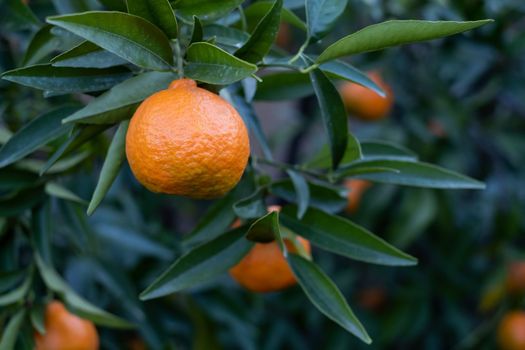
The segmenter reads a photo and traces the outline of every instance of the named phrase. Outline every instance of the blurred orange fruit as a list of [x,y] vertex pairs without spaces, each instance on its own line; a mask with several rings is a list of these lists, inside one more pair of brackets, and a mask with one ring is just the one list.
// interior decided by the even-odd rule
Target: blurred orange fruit
[[508,267],[506,280],[505,285],[508,293],[514,295],[520,295],[525,294],[525,261],[516,261],[511,263]]
[[521,311],[514,311],[506,314],[500,322],[497,332],[497,339],[501,350],[525,350],[525,312]]
[[358,304],[363,308],[372,311],[377,311],[383,307],[386,301],[386,292],[384,288],[380,287],[367,287],[358,292],[357,298]]
[[151,191],[204,199],[219,197],[231,190],[239,181],[247,164],[250,150],[247,128],[237,111],[226,101],[219,96],[197,86],[195,81],[188,79],[180,79],[172,82],[168,89],[157,92],[143,101],[132,117],[126,137],[126,155],[132,171],[138,181]]
[[[256,292],[269,292],[278,291],[289,287],[297,283],[296,279],[284,256],[277,243],[275,241],[268,243],[256,243],[245,257],[236,265],[229,270],[230,274],[234,280],[247,289]],[[311,249],[309,241],[301,237],[297,236],[297,241],[309,255],[311,253]],[[285,244],[289,252],[294,253],[298,252],[295,245],[287,239],[285,239]],[[270,206],[267,211],[280,211],[280,206]]]
[[61,302],[53,301],[46,306],[45,315],[45,334],[41,334],[36,331],[34,335],[35,341],[35,350],[95,350],[99,348],[99,339],[97,331],[94,325],[91,321],[83,319],[69,312]]
[[393,92],[389,85],[385,82],[377,71],[373,71],[368,73],[369,78],[373,81],[385,91],[386,96],[382,97],[375,92],[369,89],[357,84],[349,82],[345,82],[340,85],[340,93],[343,101],[348,112],[353,114],[360,119],[367,121],[374,121],[385,118],[392,108],[394,100]]
[[352,213],[356,212],[359,206],[361,198],[364,192],[372,185],[369,181],[357,179],[349,179],[345,181],[344,185],[348,191],[348,203],[346,209],[347,213]]
[[291,35],[291,31],[289,25],[285,22],[281,22],[279,28],[278,35],[277,33],[276,43],[279,47],[284,48],[288,48],[290,44]]

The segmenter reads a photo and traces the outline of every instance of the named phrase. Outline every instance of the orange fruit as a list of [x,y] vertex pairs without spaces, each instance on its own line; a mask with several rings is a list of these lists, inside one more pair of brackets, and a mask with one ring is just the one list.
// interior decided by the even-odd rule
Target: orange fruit
[[384,288],[380,287],[365,287],[358,293],[357,298],[359,305],[363,308],[372,311],[377,311],[382,308],[386,301],[386,292]]
[[346,108],[348,112],[353,114],[360,119],[367,121],[375,121],[384,118],[390,111],[392,107],[394,99],[393,93],[389,85],[385,82],[377,71],[373,71],[368,73],[369,78],[373,81],[385,91],[386,96],[382,97],[375,92],[358,84],[347,82],[342,83],[340,87],[340,93]]
[[36,350],[94,350],[99,349],[99,339],[97,331],[93,323],[70,313],[61,302],[53,301],[46,306],[45,315],[45,334],[41,334],[37,332],[34,334]]
[[515,295],[525,294],[525,261],[517,261],[512,263],[508,266],[507,275],[505,284],[507,292],[510,294]]
[[497,339],[501,350],[525,350],[525,312],[521,311],[514,311],[506,314],[499,323],[497,334]]
[[372,185],[369,181],[357,179],[350,179],[345,181],[344,185],[348,191],[348,202],[346,210],[348,213],[352,213],[356,212],[359,206],[360,200],[364,192]]
[[290,43],[291,35],[291,31],[289,25],[285,22],[281,22],[279,28],[278,35],[277,33],[276,43],[279,47],[284,48],[288,48]]
[[196,86],[196,82],[190,79],[180,79],[172,82],[169,87],[150,96],[142,102],[131,119],[126,137],[126,155],[132,171],[138,181],[151,191],[203,199],[219,197],[231,190],[239,181],[247,164],[250,151],[248,134],[245,124],[236,110],[226,101],[216,94]]
[[[249,290],[256,292],[272,292],[282,290],[298,283],[293,273],[277,243],[274,241],[267,243],[256,243],[245,257],[236,265],[229,270],[231,277],[244,287]],[[309,255],[311,250],[309,241],[301,237],[297,236],[297,240],[302,246]],[[285,244],[289,252],[296,254],[297,250],[290,240],[285,239]],[[280,210],[280,206],[270,206],[267,211],[276,211]]]

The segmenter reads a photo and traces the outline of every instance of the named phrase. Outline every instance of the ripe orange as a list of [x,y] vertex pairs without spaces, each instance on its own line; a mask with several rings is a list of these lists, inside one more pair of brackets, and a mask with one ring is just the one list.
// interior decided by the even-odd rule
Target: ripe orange
[[364,192],[372,185],[369,181],[357,179],[350,179],[345,181],[344,185],[348,190],[348,202],[346,210],[348,213],[352,213],[356,212],[359,206],[360,200]]
[[43,335],[37,332],[34,334],[36,350],[95,350],[99,348],[99,339],[97,331],[93,323],[68,312],[62,303],[57,301],[53,301],[47,305],[45,312],[45,327],[46,331]]
[[132,171],[139,182],[151,191],[203,199],[219,197],[231,190],[239,181],[245,169],[250,152],[248,133],[245,125],[238,113],[230,104],[219,96],[197,86],[195,81],[188,79],[180,79],[172,82],[168,89],[157,92],[144,100],[132,117],[126,137],[126,155]]
[[525,350],[525,312],[521,311],[514,311],[506,314],[500,322],[497,333],[497,339],[501,350]]
[[525,294],[525,261],[517,261],[512,263],[508,267],[507,274],[505,286],[508,293],[514,295],[521,295]]
[[[236,265],[229,270],[230,274],[234,280],[247,289],[256,292],[271,292],[281,290],[296,284],[297,282],[294,275],[277,243],[274,241],[269,243],[256,243],[247,255]],[[311,250],[309,241],[301,237],[297,236],[297,240],[304,248],[309,255]],[[297,251],[294,245],[285,238],[285,244],[289,252],[295,253]],[[272,206],[267,209],[270,211],[280,210],[279,206]]]
[[375,92],[362,86],[349,82],[344,82],[340,87],[340,93],[346,108],[348,112],[353,114],[360,119],[367,121],[375,121],[384,118],[388,114],[392,107],[394,99],[393,93],[389,85],[385,82],[377,71],[368,72],[368,76],[385,91],[387,97],[382,97]]

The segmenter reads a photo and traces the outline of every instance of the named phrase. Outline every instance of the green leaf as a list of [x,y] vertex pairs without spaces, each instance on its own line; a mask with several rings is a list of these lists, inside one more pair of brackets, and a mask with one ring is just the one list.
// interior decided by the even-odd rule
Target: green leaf
[[[68,171],[82,163],[85,159],[91,155],[91,150],[86,150],[65,159],[59,161],[54,164],[45,172],[48,174],[55,174]],[[46,162],[41,160],[33,159],[24,159],[14,164],[15,169],[23,170],[39,174],[41,170],[44,166]]]
[[25,189],[19,192],[13,197],[0,201],[0,216],[13,216],[19,214],[24,211],[36,205],[45,198],[43,188],[39,187],[33,188]]
[[65,117],[79,108],[68,106],[59,108],[44,114],[32,120],[21,129],[13,136],[9,140],[0,150],[0,167],[4,167],[17,161],[28,155],[44,145],[66,133],[71,129],[71,127],[62,125],[61,120]]
[[210,40],[214,38],[216,43],[221,46],[225,48],[228,52],[235,51],[245,44],[251,36],[245,32],[237,29],[216,24],[212,24],[204,27],[203,30],[203,36],[205,40]]
[[341,292],[330,278],[316,265],[312,262],[295,254],[288,254],[288,261],[302,289],[313,304],[319,311],[364,342],[370,344],[372,341],[366,331],[349,306]]
[[84,41],[71,49],[53,58],[51,61],[54,67],[72,67],[95,68],[107,68],[122,65],[127,63],[127,61],[116,55],[103,49],[100,47],[88,41]]
[[367,160],[394,160],[413,161],[417,161],[417,154],[410,150],[402,146],[382,141],[371,140],[369,141],[362,141],[361,146],[363,154],[363,158]]
[[87,215],[91,215],[98,206],[105,196],[118,174],[126,156],[125,153],[125,147],[126,135],[129,124],[129,121],[123,121],[119,126],[114,136],[109,148],[103,165],[100,174],[99,179],[87,210]]
[[[272,1],[258,1],[253,3],[245,9],[245,15],[249,23],[251,23],[258,19],[263,17],[270,9],[274,4]],[[306,25],[300,18],[287,8],[283,7],[281,10],[281,21],[288,23],[299,29],[306,31],[307,28]]]
[[31,228],[33,232],[31,237],[31,241],[34,247],[45,262],[51,262],[51,242],[53,229],[52,224],[53,220],[51,210],[51,205],[49,200],[42,203],[44,204],[33,209],[31,217]]
[[52,182],[48,182],[45,186],[45,192],[49,195],[58,198],[62,199],[67,200],[81,204],[86,205],[87,203],[86,201],[68,189],[56,183]]
[[66,140],[48,160],[40,170],[40,175],[42,175],[48,171],[62,156],[74,150],[83,144],[102,132],[111,125],[102,124],[104,125],[91,125],[76,127],[71,134],[68,140]]
[[78,123],[97,124],[112,124],[130,118],[139,103],[154,93],[167,88],[170,82],[177,78],[172,72],[147,72],[134,77],[123,82],[115,86],[111,89],[93,100],[86,106],[63,120],[64,124],[72,122]]
[[266,243],[274,241],[277,238],[281,236],[280,232],[279,223],[279,213],[276,211],[271,211],[258,219],[251,224],[246,234],[246,238],[252,241],[259,242],[264,242]]
[[109,327],[126,329],[135,327],[132,324],[101,309],[88,302],[77,294],[58,274],[53,268],[44,262],[38,253],[35,253],[35,260],[42,278],[47,287],[61,296],[68,306],[72,308],[75,314],[88,319],[99,325],[107,326]]
[[21,328],[26,315],[25,309],[21,309],[11,318],[2,334],[2,337],[0,341],[0,349],[5,350],[15,350],[16,340]]
[[170,38],[177,38],[178,31],[176,18],[173,10],[168,0],[159,0],[155,1],[143,0],[126,0],[127,8],[129,13],[141,17],[158,26]]
[[78,14],[48,17],[47,22],[65,29],[107,50],[140,67],[156,70],[168,70],[173,62],[173,56],[169,41],[165,34],[154,25],[140,17],[120,12],[91,11]]
[[187,77],[210,84],[227,85],[243,79],[249,76],[257,71],[257,66],[242,60],[211,44],[203,42],[198,42],[190,45],[187,52],[187,59],[189,63],[184,69]]
[[35,33],[25,53],[22,65],[25,66],[33,64],[38,63],[44,58],[60,47],[61,40],[52,34],[51,31],[52,26],[48,25],[45,25]]
[[283,0],[276,0],[272,7],[256,26],[249,39],[240,49],[235,52],[235,56],[252,63],[259,63],[270,50],[276,38],[279,29],[281,9],[283,4]]
[[252,243],[243,238],[247,228],[241,227],[236,229],[229,231],[214,239],[195,248],[178,259],[140,295],[141,300],[147,300],[160,297],[169,294],[210,281],[218,275],[226,271],[233,266],[244,257],[252,247]]
[[332,168],[336,169],[344,155],[348,141],[348,135],[347,116],[346,111],[340,96],[336,88],[324,74],[321,70],[315,69],[309,73],[312,84],[319,103],[324,125],[329,138],[332,163]]
[[[342,159],[340,164],[346,164],[359,159],[363,157],[361,146],[356,137],[352,134],[348,134],[348,139],[346,148]],[[330,150],[328,146],[324,145],[318,153],[314,156],[312,160],[306,163],[306,166],[310,168],[328,168],[332,166],[332,161],[330,155]]]
[[11,70],[2,74],[2,78],[6,80],[37,89],[54,91],[62,93],[79,92],[88,92],[105,90],[122,81],[130,77],[132,72],[123,67],[115,67],[103,69],[83,68],[57,67],[47,64],[42,64]]
[[316,40],[316,41],[320,39],[333,29],[337,21],[343,13],[349,0],[306,0],[306,14],[308,30],[308,36]]
[[31,286],[32,278],[32,272],[28,272],[26,277],[24,281],[21,285],[9,292],[0,296],[0,306],[4,307],[14,303],[18,303],[22,304]]
[[379,85],[378,85],[372,80],[367,75],[351,65],[345,62],[338,60],[327,62],[320,65],[320,69],[329,77],[332,78],[343,79],[355,83],[372,90],[382,97],[385,97],[385,93]]
[[39,179],[36,175],[29,172],[17,169],[10,168],[0,169],[0,191],[13,191],[22,189],[34,186],[35,182],[38,182]]
[[463,22],[449,21],[398,20],[391,20],[366,27],[339,40],[325,49],[317,59],[316,63],[323,63],[337,58],[354,54],[384,49],[388,47],[434,39],[452,35],[473,29],[494,21],[492,20],[484,20]]
[[40,304],[35,304],[31,306],[30,314],[30,318],[33,328],[41,334],[45,334],[45,309],[44,305]]
[[314,244],[325,250],[356,260],[380,265],[399,266],[412,266],[417,264],[417,259],[397,249],[365,229],[344,218],[326,213],[318,209],[310,208],[301,220],[296,219],[297,208],[294,206],[287,206],[282,209],[280,217],[282,224],[309,240]]
[[204,36],[203,31],[203,27],[201,22],[197,16],[193,16],[193,25],[192,34],[190,42],[190,44],[202,41]]
[[[27,273],[27,270],[18,269],[20,270],[4,271],[0,272],[0,293],[4,293],[11,289],[15,288],[17,284],[22,283]],[[6,225],[7,221],[7,218],[2,218],[3,225]],[[5,229],[1,230],[5,232]]]
[[485,185],[481,182],[460,174],[431,164],[420,162],[396,160],[364,160],[350,165],[339,171],[336,175],[340,178],[344,177],[348,174],[357,171],[362,168],[369,168],[374,167],[395,169],[399,172],[366,173],[359,176],[359,178],[378,182],[419,187],[451,189],[484,189]]
[[201,20],[208,21],[222,17],[226,15],[242,4],[243,0],[179,0],[174,3],[174,7],[181,16],[185,17],[186,21],[191,21],[192,16],[198,16]]
[[264,188],[260,188],[253,193],[249,196],[236,202],[233,206],[233,209],[236,215],[241,218],[246,219],[258,218],[266,214],[267,212],[266,206],[263,199]]
[[[312,180],[308,183],[310,196],[309,201],[310,206],[332,213],[340,212],[342,210],[347,206],[347,190],[341,187],[337,187],[330,184]],[[299,201],[293,184],[289,178],[272,183],[270,187],[270,192],[275,195],[284,199],[289,202],[298,203]]]
[[297,218],[300,219],[303,217],[309,205],[310,197],[310,193],[308,184],[305,178],[299,173],[291,170],[287,170],[287,174],[288,174],[293,184],[295,190],[296,198],[296,202],[298,205]]
[[262,77],[262,82],[258,84],[255,96],[255,100],[263,100],[274,101],[296,99],[302,98],[314,94],[314,91],[308,75],[297,72],[279,72],[277,73],[269,74]]

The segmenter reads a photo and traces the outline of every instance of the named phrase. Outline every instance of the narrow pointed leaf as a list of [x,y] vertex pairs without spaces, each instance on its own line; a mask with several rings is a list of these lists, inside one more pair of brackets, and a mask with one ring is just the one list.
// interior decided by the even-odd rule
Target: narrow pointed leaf
[[[348,133],[348,139],[344,155],[341,161],[341,164],[346,164],[356,160],[360,160],[363,156],[360,143],[354,135]],[[332,163],[330,155],[330,150],[328,146],[323,146],[319,152],[314,156],[312,160],[306,163],[306,166],[312,168],[330,168]]]
[[210,84],[227,85],[243,79],[249,76],[257,71],[257,66],[242,60],[211,44],[203,42],[200,42],[191,44],[187,52],[187,59],[189,63],[185,68],[185,75],[190,78]]
[[45,25],[34,35],[26,51],[22,64],[24,66],[35,64],[40,62],[44,58],[49,55],[54,51],[59,48],[61,41],[60,39],[52,34],[51,31],[52,26],[49,25]]
[[119,126],[114,136],[109,148],[103,165],[100,174],[99,179],[87,210],[87,214],[91,215],[103,199],[117,176],[124,161],[125,157],[125,147],[126,133],[129,125],[129,121],[123,121]]
[[301,220],[296,219],[297,208],[294,206],[286,206],[281,212],[280,218],[283,225],[304,237],[321,248],[334,253],[353,259],[370,263],[393,266],[412,266],[417,264],[417,259],[407,254],[392,246],[382,239],[374,235],[364,228],[359,226],[348,220],[341,217],[329,214],[317,209],[310,208]]
[[279,29],[281,9],[283,4],[283,0],[276,0],[273,6],[257,25],[251,34],[250,38],[240,49],[235,52],[235,56],[252,63],[257,63],[262,60],[264,56],[268,53],[276,38]]
[[30,313],[30,317],[31,323],[34,329],[41,334],[45,334],[45,309],[43,305],[39,304],[33,305],[32,305]]
[[320,65],[320,68],[328,77],[342,79],[353,82],[362,86],[370,89],[375,92],[379,95],[383,97],[385,96],[385,93],[379,85],[378,85],[372,80],[367,75],[351,65],[345,62],[339,60],[335,60],[324,63]]
[[34,119],[27,124],[14,135],[9,140],[0,150],[0,167],[4,167],[13,163],[25,157],[44,145],[66,133],[71,129],[71,127],[62,125],[61,120],[66,116],[79,108],[68,106],[59,108],[44,114]]
[[70,306],[79,316],[87,318],[97,324],[110,327],[127,329],[128,328],[133,328],[133,325],[126,321],[103,310],[92,304],[78,295],[62,278],[53,268],[44,262],[37,252],[35,255],[35,261],[41,276],[48,288],[62,297],[68,306]]
[[199,42],[203,40],[203,27],[201,22],[197,16],[193,16],[193,27],[192,34],[190,42],[190,44],[197,42]]
[[93,100],[86,106],[63,120],[64,123],[76,122],[76,123],[99,124],[112,124],[130,118],[140,102],[154,93],[160,90],[166,89],[170,82],[177,78],[173,73],[163,72],[147,72],[127,80],[115,86],[111,89]]
[[6,327],[3,331],[1,335],[0,345],[0,349],[4,350],[10,350],[15,349],[16,341],[26,315],[25,309],[22,309],[16,313],[8,322]]
[[51,60],[53,67],[73,67],[96,68],[107,68],[125,64],[128,62],[120,57],[112,53],[107,51],[96,45],[88,41],[84,41],[73,48],[55,57]]
[[332,163],[332,168],[335,170],[344,156],[348,140],[348,136],[347,115],[342,101],[338,91],[320,69],[314,69],[310,74],[310,78],[319,103],[324,125],[329,138]]
[[167,36],[158,28],[143,18],[120,12],[98,11],[91,11],[82,13],[59,16],[48,17],[47,22],[65,29],[107,50],[140,67],[156,70],[167,70],[173,62],[172,51]]
[[289,175],[294,187],[296,196],[296,202],[298,205],[297,218],[300,219],[304,216],[305,213],[308,208],[310,200],[310,193],[308,184],[303,176],[299,173],[291,170],[287,170],[287,174]]
[[174,6],[178,14],[182,15],[187,20],[191,21],[192,16],[197,16],[201,19],[207,21],[219,18],[226,15],[237,7],[242,4],[243,0],[179,0],[174,3]]
[[178,31],[176,18],[173,10],[168,0],[158,0],[154,1],[146,0],[126,0],[127,8],[129,13],[143,18],[156,25],[170,38],[177,38],[177,33]]
[[0,306],[4,307],[17,302],[22,303],[30,288],[32,279],[31,277],[31,273],[28,273],[24,281],[21,285],[14,289],[0,296]]
[[260,188],[250,195],[249,196],[238,201],[233,205],[233,209],[236,215],[241,218],[246,219],[251,219],[260,217],[266,214],[267,212],[266,206],[264,202],[263,193],[264,189]]
[[67,200],[81,204],[86,205],[87,203],[86,201],[68,189],[56,183],[52,182],[48,182],[45,187],[45,192],[49,195],[58,198],[62,199]]
[[337,177],[344,177],[360,169],[373,167],[388,168],[398,171],[396,172],[364,173],[358,176],[360,178],[378,182],[409,186],[433,188],[454,189],[484,189],[485,185],[481,182],[461,174],[431,164],[420,162],[396,160],[372,160],[370,161],[364,160],[351,165],[337,173]]
[[202,245],[195,248],[175,261],[171,266],[140,295],[141,300],[147,300],[160,297],[169,294],[207,282],[213,279],[219,274],[225,272],[231,267],[235,265],[251,249],[252,243],[245,239],[244,235],[247,229],[246,227],[241,227],[225,233],[224,234]]
[[252,241],[259,242],[271,242],[280,237],[279,220],[279,215],[277,211],[271,211],[258,219],[250,225],[246,234],[246,238]]
[[2,74],[2,78],[6,80],[30,87],[43,90],[56,91],[61,93],[80,92],[88,92],[104,90],[108,89],[114,85],[123,81],[132,76],[131,72],[127,69],[123,67],[117,67],[101,69],[85,68],[55,67],[48,64],[38,65],[15,69]]
[[417,161],[418,158],[416,153],[402,146],[382,141],[377,141],[362,141],[361,146],[363,154],[363,158],[367,160],[394,160],[413,161]]
[[[245,15],[247,19],[249,24],[256,21],[264,16],[270,9],[274,4],[272,1],[258,1],[253,3],[245,9]],[[307,29],[306,25],[295,13],[284,7],[282,7],[281,12],[281,21],[288,23],[297,28],[306,31]]]
[[345,9],[347,5],[348,0],[306,0],[306,11],[308,31],[309,37],[318,40],[325,36],[328,32],[332,30]]
[[446,21],[401,20],[391,20],[366,27],[339,40],[323,51],[316,61],[318,63],[326,62],[337,58],[354,54],[384,49],[388,47],[434,39],[452,35],[473,29],[491,22],[493,20],[483,20],[466,22]]
[[319,311],[364,342],[370,344],[372,341],[366,331],[349,306],[344,297],[333,281],[316,265],[312,262],[295,254],[288,254],[288,261],[301,287],[311,302]]

